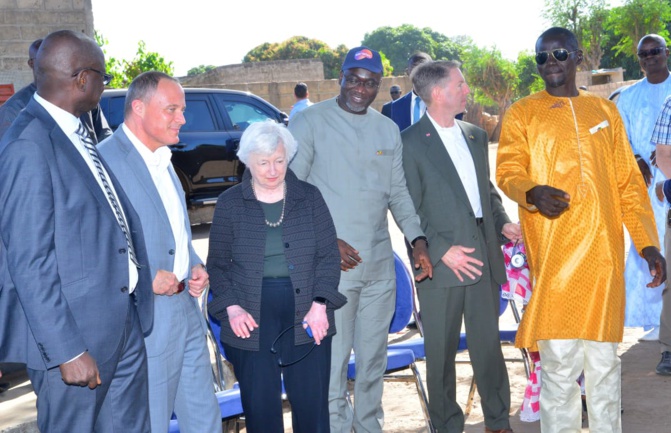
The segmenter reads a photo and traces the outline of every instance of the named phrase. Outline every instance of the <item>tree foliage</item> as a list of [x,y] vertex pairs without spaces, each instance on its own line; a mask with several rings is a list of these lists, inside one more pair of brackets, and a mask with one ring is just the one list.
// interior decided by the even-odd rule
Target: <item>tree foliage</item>
[[594,70],[599,69],[603,53],[603,32],[609,14],[604,0],[546,0],[543,16],[551,25],[567,28],[575,34],[580,47],[583,51],[584,58],[582,69]]
[[250,50],[243,58],[243,62],[271,61],[282,60],[309,59],[320,59],[324,66],[324,74],[325,78],[330,79],[337,78],[339,74],[342,63],[348,51],[347,47],[341,44],[333,50],[325,43],[316,39],[312,39],[302,36],[295,36],[280,43],[274,43],[266,42]]
[[501,120],[514,97],[519,83],[519,76],[514,62],[503,58],[499,50],[495,48],[489,49],[475,47],[464,53],[464,63],[463,70],[467,81],[474,90],[474,98],[475,102],[484,106],[490,106],[494,105],[498,108],[499,122],[492,135],[491,140],[498,141]]
[[671,17],[671,5],[668,0],[626,0],[624,5],[611,10],[608,19],[607,25],[617,39],[613,47],[617,54],[622,53],[636,59],[637,46],[640,39],[647,34],[656,33],[668,39],[669,33],[667,27]]
[[398,27],[384,26],[364,35],[362,44],[385,54],[397,75],[402,75],[406,68],[408,59],[414,53],[420,51],[427,53],[435,60],[460,60],[460,51],[458,45],[444,35],[427,28],[421,29],[409,24],[404,24]]
[[[159,54],[155,52],[147,51],[144,41],[139,41],[136,56],[131,60],[119,60],[113,57],[106,56],[106,71],[115,77],[107,87],[114,88],[119,88],[128,87],[134,78],[143,72],[155,70],[165,73],[172,76],[173,72],[172,62],[168,62]],[[106,55],[105,45],[109,42],[102,35],[96,31],[94,35],[96,41]]]
[[519,52],[515,67],[519,80],[515,99],[527,96],[533,93],[543,90],[545,86],[543,81],[538,72],[534,53],[524,51],[526,52]]
[[187,76],[193,76],[208,72],[217,68],[213,65],[199,65],[199,66],[192,68],[187,71]]

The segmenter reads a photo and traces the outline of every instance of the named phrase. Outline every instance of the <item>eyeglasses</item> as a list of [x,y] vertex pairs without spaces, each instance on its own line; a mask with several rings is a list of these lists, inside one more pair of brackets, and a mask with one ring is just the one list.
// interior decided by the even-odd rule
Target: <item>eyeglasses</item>
[[542,65],[546,63],[549,58],[550,54],[559,62],[565,62],[568,58],[570,54],[580,51],[576,50],[570,52],[565,49],[561,48],[556,50],[536,52],[535,58],[537,65]]
[[646,58],[656,56],[660,54],[666,50],[666,48],[664,47],[656,47],[651,49],[638,51],[637,55],[638,55],[639,58]]
[[352,75],[344,77],[345,87],[348,88],[355,88],[360,85],[364,87],[365,89],[370,90],[374,90],[379,87],[380,83],[372,79],[365,80],[361,80],[358,78]]
[[113,75],[102,72],[93,68],[83,68],[73,73],[72,77],[75,77],[79,74],[84,71],[92,71],[97,73],[102,77],[103,85],[107,85],[111,82],[114,77]]
[[[299,323],[289,327],[285,329],[276,337],[271,346],[270,351],[273,354],[279,354],[276,346],[279,340],[288,332],[299,326],[303,327],[303,323]],[[293,361],[289,362],[283,362],[281,355],[278,355],[278,363],[279,367],[287,367],[295,364],[301,361],[307,357],[314,349],[316,347],[316,343],[311,346],[311,347],[304,355],[297,359]],[[310,338],[314,338],[312,332],[309,326],[306,328],[306,332]]]

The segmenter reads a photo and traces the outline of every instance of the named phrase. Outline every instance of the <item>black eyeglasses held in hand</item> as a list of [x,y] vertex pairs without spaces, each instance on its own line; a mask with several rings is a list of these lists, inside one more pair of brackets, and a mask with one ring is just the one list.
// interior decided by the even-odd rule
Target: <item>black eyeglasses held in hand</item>
[[83,68],[73,73],[72,77],[76,77],[79,74],[84,71],[92,71],[97,73],[102,77],[103,85],[107,85],[111,82],[114,77],[113,75],[105,73],[96,69],[92,68]]
[[546,63],[551,54],[556,60],[560,62],[564,62],[568,59],[569,55],[579,51],[580,50],[575,50],[570,52],[565,49],[561,48],[556,50],[536,52],[535,58],[537,65],[542,65]]
[[[302,327],[305,322],[296,324],[285,329],[276,337],[271,346],[270,351],[273,354],[278,354],[278,366],[284,368],[293,365],[301,361],[307,357],[314,349],[316,346],[315,342],[308,351],[304,355],[297,359],[293,361],[289,362],[283,362],[281,355],[279,355],[277,350],[276,345],[281,338],[288,332],[292,330],[296,327],[300,326]],[[309,325],[305,330],[309,337],[313,338],[312,332]]]
[[640,58],[646,58],[656,56],[660,54],[665,51],[666,47],[657,47],[647,50],[641,50],[637,52],[637,56]]

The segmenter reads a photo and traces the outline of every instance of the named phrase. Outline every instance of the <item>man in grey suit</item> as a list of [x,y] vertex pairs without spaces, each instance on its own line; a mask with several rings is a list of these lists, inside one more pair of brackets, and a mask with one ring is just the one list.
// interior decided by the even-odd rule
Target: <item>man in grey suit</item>
[[105,85],[111,78],[105,71],[104,55],[94,40],[78,32],[63,30],[52,33],[44,39],[35,61],[37,91],[0,142],[0,284],[0,361],[24,362],[37,397],[37,423],[41,432],[149,432],[146,354],[142,334],[152,329],[153,303],[146,251],[139,218],[114,177],[99,156],[79,117],[97,105]]
[[422,228],[428,237],[430,255],[434,258],[434,278],[418,283],[418,295],[422,311],[427,363],[427,384],[429,395],[429,410],[433,424],[439,432],[462,432],[464,427],[463,413],[456,400],[455,358],[459,342],[462,316],[465,322],[469,351],[485,417],[485,432],[511,432],[509,423],[510,395],[508,377],[500,346],[498,325],[499,285],[506,281],[501,244],[504,239],[517,240],[521,238],[520,225],[511,223],[505,212],[499,195],[489,180],[488,141],[486,132],[476,126],[454,119],[464,111],[469,90],[457,62],[439,61],[420,65],[412,74],[413,88],[427,105],[427,113],[416,123],[403,132],[403,162],[409,191],[421,220]]
[[[340,94],[335,98],[321,102],[296,115],[289,126],[299,144],[298,152],[290,166],[299,179],[308,181],[320,189],[332,215],[338,236],[342,271],[339,290],[349,301],[334,314],[338,332],[333,338],[329,398],[330,425],[332,433],[367,432],[381,432],[383,420],[381,401],[383,384],[382,379],[386,366],[387,335],[395,304],[395,271],[387,218],[389,210],[407,239],[412,240],[414,260],[420,271],[417,280],[432,275],[432,266],[427,251],[426,241],[405,184],[402,163],[402,148],[399,131],[392,121],[375,110],[367,110],[377,95],[382,74],[380,54],[366,47],[357,47],[347,53],[340,75]],[[355,353],[357,374],[354,395],[354,413],[347,407],[347,367],[352,347]]]
[[206,433],[221,432],[221,417],[214,391],[206,333],[205,323],[198,304],[198,298],[209,283],[209,276],[191,244],[191,231],[182,187],[170,161],[172,152],[167,145],[179,143],[178,132],[185,121],[183,113],[186,107],[184,92],[177,80],[163,73],[153,71],[143,73],[134,79],[127,92],[124,110],[124,122],[111,137],[102,142],[99,147],[101,153],[117,177],[142,221],[149,259],[149,270],[152,276],[155,304],[153,330],[145,339],[148,359],[150,416],[152,432],[166,432],[173,410],[178,418],[181,433]]

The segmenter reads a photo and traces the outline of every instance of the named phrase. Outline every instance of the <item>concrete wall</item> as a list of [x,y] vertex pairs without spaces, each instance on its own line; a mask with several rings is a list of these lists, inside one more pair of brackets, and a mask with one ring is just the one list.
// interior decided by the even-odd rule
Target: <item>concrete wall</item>
[[324,79],[323,63],[316,59],[301,59],[295,60],[256,62],[221,66],[209,72],[190,77],[179,77],[182,84],[187,87],[209,87],[212,83],[225,84],[257,83],[261,82],[318,81]]
[[27,64],[28,56],[28,47],[34,40],[42,38],[52,31],[66,29],[83,32],[89,36],[93,36],[93,20],[91,0],[0,0],[0,83],[5,84],[13,83],[16,91],[33,81],[32,72]]

